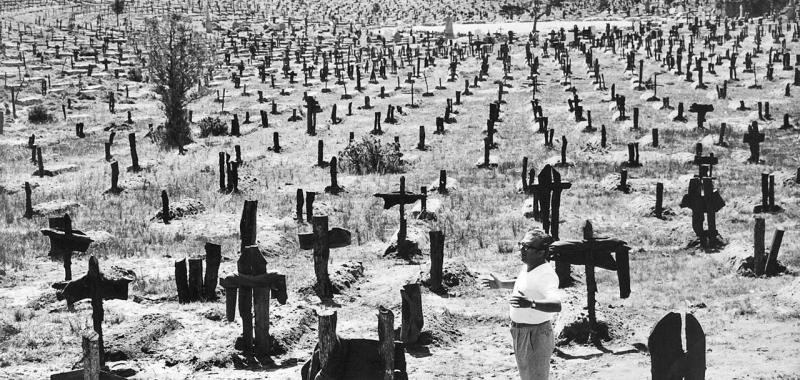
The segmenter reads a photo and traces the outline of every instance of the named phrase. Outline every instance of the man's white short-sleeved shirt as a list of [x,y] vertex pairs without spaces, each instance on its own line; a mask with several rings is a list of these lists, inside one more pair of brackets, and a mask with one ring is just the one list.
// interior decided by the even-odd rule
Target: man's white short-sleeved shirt
[[[522,296],[527,299],[532,300],[540,300],[544,299],[556,301],[561,298],[558,288],[559,281],[556,273],[553,267],[548,261],[529,271],[527,269],[527,265],[523,265],[515,282],[513,290],[512,296]],[[510,317],[513,322],[531,324],[539,324],[548,321],[550,321],[553,313],[544,312],[530,308],[515,308],[510,306]]]

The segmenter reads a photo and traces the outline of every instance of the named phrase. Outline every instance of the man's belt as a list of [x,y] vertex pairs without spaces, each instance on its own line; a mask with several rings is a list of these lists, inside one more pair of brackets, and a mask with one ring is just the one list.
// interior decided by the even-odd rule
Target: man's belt
[[536,324],[520,323],[512,321],[511,323],[511,327],[518,328],[535,327],[542,326],[551,322],[552,321],[548,320],[538,324]]

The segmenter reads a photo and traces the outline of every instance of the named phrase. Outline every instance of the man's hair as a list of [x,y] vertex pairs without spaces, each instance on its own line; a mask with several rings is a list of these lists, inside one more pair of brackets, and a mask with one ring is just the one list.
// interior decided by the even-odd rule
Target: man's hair
[[550,235],[545,232],[540,228],[534,228],[527,231],[523,237],[520,242],[529,244],[537,248],[545,248],[551,244],[554,240],[551,235]]

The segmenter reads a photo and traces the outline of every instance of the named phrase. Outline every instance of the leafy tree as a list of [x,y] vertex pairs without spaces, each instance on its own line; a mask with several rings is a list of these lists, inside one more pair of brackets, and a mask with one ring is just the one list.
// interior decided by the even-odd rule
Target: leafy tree
[[160,19],[151,17],[145,21],[145,27],[148,50],[147,64],[151,79],[155,85],[155,92],[160,95],[166,117],[165,127],[166,131],[162,144],[168,147],[180,147],[192,141],[189,125],[186,115],[186,108],[194,99],[190,95],[190,90],[199,80],[208,57],[203,35],[192,30],[190,22],[185,16],[174,13]]

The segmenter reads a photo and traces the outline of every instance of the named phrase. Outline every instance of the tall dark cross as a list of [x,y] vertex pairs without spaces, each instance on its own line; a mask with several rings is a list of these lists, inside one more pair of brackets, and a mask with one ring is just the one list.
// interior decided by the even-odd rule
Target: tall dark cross
[[314,290],[323,302],[332,300],[333,296],[333,288],[329,276],[327,267],[330,253],[330,249],[345,247],[351,245],[351,233],[347,230],[336,227],[329,229],[327,216],[313,216],[311,221],[312,225],[312,233],[298,234],[300,249],[305,250],[313,250],[314,267],[317,282],[314,286]]
[[48,228],[40,229],[41,233],[50,239],[51,247],[48,255],[53,259],[62,259],[65,271],[65,280],[72,280],[71,259],[73,252],[85,253],[88,249],[93,240],[79,230],[73,229],[71,219],[67,213],[63,217],[49,218],[48,223]]
[[[537,177],[538,183],[528,185],[533,192],[539,205],[541,220],[544,231],[549,233],[555,240],[559,240],[559,216],[561,195],[561,191],[571,188],[571,182],[562,182],[560,173],[554,169],[548,164],[542,170]],[[567,263],[562,263],[556,262],[556,271],[559,277],[559,286],[564,287],[569,286],[572,281],[570,277],[570,265]]]
[[629,246],[623,241],[616,239],[594,237],[593,226],[587,219],[583,228],[583,241],[561,241],[555,242],[550,246],[549,258],[553,261],[585,266],[586,275],[588,316],[593,329],[596,325],[595,302],[595,294],[597,290],[595,279],[595,267],[601,268],[617,272],[621,298],[627,298],[630,294]]
[[[719,233],[716,229],[716,213],[725,206],[725,202],[717,190],[714,189],[712,178],[692,178],[689,183],[688,193],[684,195],[680,203],[680,207],[685,208],[689,208],[692,212],[692,228],[697,236],[701,248],[706,249],[713,249],[722,246],[724,243]],[[704,224],[707,220],[708,230],[704,229]]]
[[65,300],[71,304],[84,299],[91,299],[93,328],[98,335],[100,351],[100,362],[104,364],[103,340],[102,323],[104,319],[103,300],[115,299],[126,300],[128,296],[128,284],[134,280],[135,276],[132,276],[132,272],[110,278],[100,272],[98,260],[94,256],[89,256],[87,275],[72,281],[56,282],[51,286],[57,290],[56,296],[58,300]]

